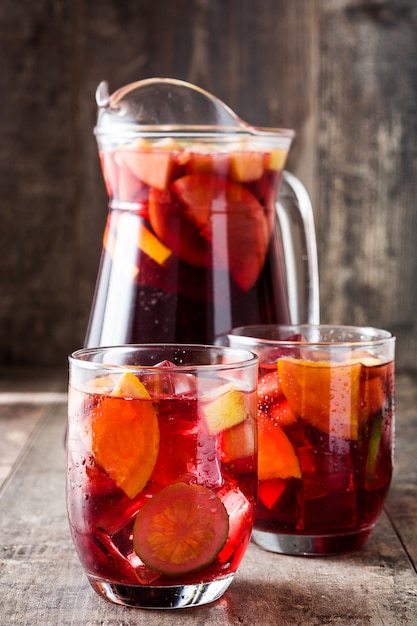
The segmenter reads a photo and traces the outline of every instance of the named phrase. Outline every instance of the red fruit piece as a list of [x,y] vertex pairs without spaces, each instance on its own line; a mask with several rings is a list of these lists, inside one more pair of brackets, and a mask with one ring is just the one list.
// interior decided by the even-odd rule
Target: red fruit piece
[[107,193],[110,197],[117,196],[118,192],[118,188],[119,170],[115,160],[114,154],[109,152],[101,152],[100,155],[101,164]]
[[[118,200],[122,202],[147,202],[149,195],[149,186],[142,181],[132,172],[130,168],[122,164],[119,171],[119,177]],[[121,161],[121,157],[115,157],[120,161]]]
[[273,423],[269,417],[261,411],[258,411],[258,479],[261,481],[276,478],[286,479],[292,477],[297,478],[301,478],[301,472],[299,462],[293,446],[285,433],[279,425]]
[[151,569],[169,576],[182,575],[206,567],[215,559],[225,544],[229,530],[229,516],[223,503],[212,491],[201,485],[190,485],[183,483],[176,483],[159,492],[140,510],[136,518],[133,531],[134,550],[141,560]]
[[[230,274],[243,291],[248,291],[254,284],[259,276],[265,260],[269,239],[267,220],[262,206],[253,194],[244,186],[221,177],[201,174],[181,177],[172,183],[171,188],[185,208],[186,216],[194,223],[205,238],[212,243],[214,260],[218,267],[229,267]],[[225,224],[227,229],[227,246],[224,245],[224,236]]]
[[210,259],[211,255],[209,242],[203,237],[194,223],[187,218],[184,208],[170,191],[160,191],[153,188],[150,193],[149,202],[149,218],[152,228],[159,239],[182,260],[195,267],[205,267],[210,265]]
[[274,371],[269,372],[261,376],[258,381],[258,387],[257,391],[258,397],[258,404],[263,410],[267,410],[271,403],[275,402],[278,398],[282,397],[282,393],[280,389],[278,372],[275,368]]
[[126,149],[119,152],[120,158],[139,180],[156,189],[165,190],[169,184],[174,164],[173,156],[171,152],[165,150],[161,151],[141,151]]
[[245,459],[254,455],[255,449],[255,436],[253,431],[254,427],[252,420],[246,420],[243,422],[238,424],[232,428],[224,430],[221,434],[221,458],[224,463],[229,463],[241,459]]
[[260,481],[258,487],[258,499],[269,509],[273,509],[284,492],[286,488],[287,484],[285,480],[278,478]]
[[291,409],[290,405],[287,400],[283,397],[281,397],[270,407],[269,414],[274,423],[280,425],[281,427],[285,426],[289,426],[297,420],[297,414]]
[[186,174],[214,174],[226,177],[229,170],[230,154],[212,154],[205,152],[189,152],[189,159],[186,164]]

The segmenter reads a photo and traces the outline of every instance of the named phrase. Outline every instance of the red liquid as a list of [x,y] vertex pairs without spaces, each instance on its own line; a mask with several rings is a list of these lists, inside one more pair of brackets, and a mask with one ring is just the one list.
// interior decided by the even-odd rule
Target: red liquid
[[[74,543],[82,565],[90,578],[124,585],[137,586],[148,584],[160,586],[206,582],[226,576],[236,571],[249,542],[253,520],[256,491],[256,457],[254,453],[254,424],[250,419],[243,422],[251,434],[248,450],[242,447],[233,461],[228,458],[227,439],[239,434],[240,424],[211,436],[201,416],[201,400],[191,394],[181,398],[124,399],[103,394],[83,393],[71,387],[69,407],[67,501],[70,525]],[[192,572],[181,575],[164,575],[145,565],[135,552],[132,534],[136,517],[144,505],[168,486],[179,483],[204,486],[220,499],[227,511],[229,520],[228,533],[224,546],[210,563]],[[100,464],[103,458],[94,446],[94,430],[99,411],[109,411],[117,416],[123,412],[123,403],[129,403],[129,410],[143,414],[145,403],[150,403],[156,410],[159,432],[159,441],[157,457],[149,479],[139,492],[130,498],[126,493]],[[127,461],[122,459],[119,466]]]
[[[180,147],[170,150],[147,146],[146,150],[132,143],[130,148],[101,153],[102,168],[111,201],[96,292],[86,340],[86,346],[109,345],[148,341],[167,341],[213,343],[218,336],[239,325],[265,323],[289,323],[289,317],[281,246],[276,223],[275,192],[282,173],[281,165],[276,165],[278,152],[245,152],[225,153],[195,152]],[[254,156],[255,166],[246,164],[247,154]],[[244,164],[236,171],[236,161]]]
[[[339,551],[360,547],[368,537],[380,513],[388,492],[392,474],[392,446],[394,414],[393,401],[394,392],[393,363],[373,366],[353,365],[360,370],[357,391],[352,392],[351,436],[346,436],[346,425],[341,421],[332,429],[327,428],[325,414],[327,409],[324,386],[316,389],[318,406],[322,401],[320,417],[314,416],[312,404],[316,401],[308,397],[304,389],[305,400],[296,397],[294,389],[290,390],[290,396],[285,397],[281,378],[279,385],[276,365],[261,367],[259,385],[259,409],[273,429],[282,428],[289,442],[289,447],[282,450],[286,470],[279,477],[279,470],[274,477],[259,481],[258,500],[255,529],[276,534],[319,536],[340,536]],[[259,438],[259,461],[268,452]],[[329,399],[330,405],[339,401],[338,393]],[[344,389],[348,396],[352,390]],[[352,537],[357,534],[357,543]],[[297,406],[302,414],[297,414]],[[341,399],[344,392],[340,389]]]

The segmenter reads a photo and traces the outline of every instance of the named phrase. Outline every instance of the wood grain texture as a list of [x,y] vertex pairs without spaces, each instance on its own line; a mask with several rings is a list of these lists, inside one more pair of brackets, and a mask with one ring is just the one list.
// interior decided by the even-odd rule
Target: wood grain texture
[[415,189],[417,174],[417,9],[414,0],[256,0],[101,0],[33,0],[29,2],[2,1],[0,9],[0,137],[0,202],[2,219],[0,231],[0,364],[65,365],[66,354],[83,343],[98,268],[107,204],[93,132],[96,117],[95,90],[100,81],[108,79],[111,91],[131,81],[152,76],[169,76],[193,81],[224,99],[240,116],[255,125],[294,127],[297,134],[287,168],[299,176],[311,194],[316,218],[321,286],[322,321],[373,325],[389,328],[398,336],[397,369],[417,371],[417,292],[414,286],[417,271]]
[[416,368],[416,317],[417,293],[414,287],[417,264],[415,249],[415,234],[417,226],[417,213],[415,209],[415,181],[417,173],[417,122],[415,104],[417,96],[417,15],[415,2],[320,2],[320,128],[319,137],[320,191],[317,213],[323,321],[367,324],[387,328],[397,335],[397,360],[399,367]]
[[[294,558],[268,553],[251,544],[232,585],[223,597],[213,605],[179,612],[134,610],[109,604],[94,593],[82,571],[70,538],[65,509],[65,456],[63,443],[66,409],[65,402],[44,403],[44,414],[36,429],[22,446],[18,462],[12,474],[0,490],[0,626],[121,626],[173,624],[180,620],[183,626],[250,626],[261,624],[268,626],[345,626],[360,624],[371,626],[414,626],[417,612],[416,493],[417,488],[415,461],[417,456],[416,419],[416,377],[398,377],[397,461],[388,504],[367,544],[361,551],[342,556],[319,558]],[[18,391],[20,379],[8,379],[8,387]],[[47,385],[43,387],[48,394],[55,388]]]

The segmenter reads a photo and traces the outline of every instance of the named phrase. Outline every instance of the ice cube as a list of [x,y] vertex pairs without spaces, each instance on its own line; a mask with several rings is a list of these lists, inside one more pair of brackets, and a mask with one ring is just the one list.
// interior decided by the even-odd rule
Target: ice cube
[[[178,371],[176,365],[168,360],[165,360],[153,366],[159,369],[153,373],[148,372],[144,375],[141,378],[151,396],[157,398],[167,396],[171,397],[176,396],[187,396],[196,395],[197,391],[197,383],[196,378],[193,374]],[[160,371],[161,368],[167,370],[166,373]]]
[[250,537],[253,519],[254,509],[254,503],[249,500],[239,488],[229,482],[216,494],[222,501],[229,515],[229,529],[227,541],[224,547],[218,556],[219,560],[224,563],[231,559],[236,551],[243,546],[245,546]]
[[157,579],[161,574],[150,569],[142,562],[133,549],[133,526],[134,520],[131,520],[114,534],[110,535],[100,529],[96,529],[96,545],[101,548],[107,557],[112,562],[115,571],[114,576],[118,578],[118,582],[128,582],[132,585],[132,581],[137,581],[142,584],[148,584]]
[[321,444],[316,440],[314,459],[316,465],[309,471],[302,469],[303,488],[300,503],[302,510],[302,520],[298,530],[313,532],[332,532],[339,529],[355,528],[357,521],[357,490],[350,442],[340,438],[324,436]]
[[197,435],[196,466],[195,470],[197,475],[197,480],[198,484],[202,484],[209,488],[214,488],[222,485],[222,477],[220,457],[221,455],[220,442],[218,437],[207,434],[204,430],[200,430]]

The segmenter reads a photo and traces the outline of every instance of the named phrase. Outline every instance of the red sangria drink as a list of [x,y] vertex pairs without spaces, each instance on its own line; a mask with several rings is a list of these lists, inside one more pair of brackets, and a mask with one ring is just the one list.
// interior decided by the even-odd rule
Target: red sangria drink
[[331,554],[360,548],[368,539],[380,514],[389,489],[392,473],[394,418],[394,339],[389,332],[366,328],[316,326],[280,327],[236,329],[236,333],[251,334],[257,338],[230,336],[230,345],[250,348],[258,353],[260,359],[258,389],[258,501],[253,539],[259,546],[272,551],[293,554]]
[[292,130],[256,128],[242,121],[221,101],[194,85],[173,79],[147,79],[126,85],[109,96],[107,83],[101,83],[97,91],[98,119],[95,131],[104,180],[109,199],[108,219],[104,234],[102,255],[85,343],[87,347],[149,342],[216,343],[219,337],[237,325],[318,321],[318,274],[313,212],[306,190],[294,176],[283,170],[294,135]]
[[258,323],[290,323],[283,255],[276,219],[275,193],[280,181],[287,152],[286,148],[268,148],[263,141],[233,141],[211,137],[197,142],[193,138],[150,139],[140,138],[112,147],[106,146],[99,152],[110,203],[98,283],[86,341],[88,346],[149,341],[168,341],[213,343],[217,337],[235,325]]
[[70,527],[75,547],[89,582],[97,593],[113,603],[148,608],[177,608],[209,603],[220,597],[230,584],[248,545],[253,525],[257,483],[256,408],[257,357],[244,351],[193,345],[144,345],[80,350],[70,357],[69,413],[67,443],[67,504]]

